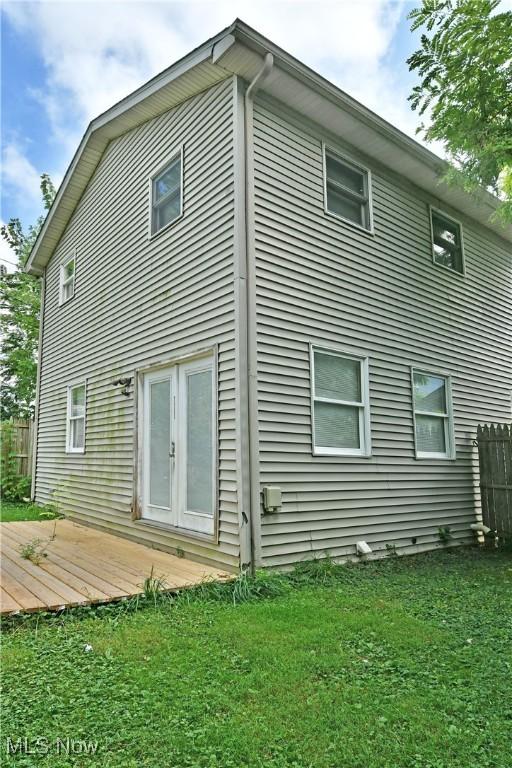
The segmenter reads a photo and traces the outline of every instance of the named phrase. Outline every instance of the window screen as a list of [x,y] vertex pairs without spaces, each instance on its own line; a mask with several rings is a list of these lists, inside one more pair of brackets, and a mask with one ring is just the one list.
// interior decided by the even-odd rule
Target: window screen
[[326,150],[325,155],[326,190],[326,207],[329,212],[359,225],[367,229],[371,229],[370,214],[369,187],[369,178],[368,171],[341,158],[330,151]]
[[463,260],[461,230],[460,225],[449,218],[436,211],[431,210],[433,247],[433,257],[435,263],[461,273],[463,272]]
[[360,454],[366,452],[368,440],[366,433],[366,424],[365,411],[367,407],[363,391],[365,384],[363,371],[364,367],[363,360],[344,356],[333,352],[313,349],[313,394],[314,448],[317,453],[346,454]]
[[433,457],[448,457],[451,452],[451,446],[450,405],[448,401],[447,381],[445,377],[422,372],[413,371],[413,389],[416,448],[418,456]]
[[86,388],[85,384],[68,387],[67,424],[67,452],[83,452],[85,448],[85,410]]
[[152,179],[152,217],[151,230],[152,234],[156,233],[181,215],[182,201],[182,160],[181,153],[172,160],[167,167]]
[[75,264],[75,258],[73,257],[61,266],[60,273],[60,304],[64,303],[74,295]]

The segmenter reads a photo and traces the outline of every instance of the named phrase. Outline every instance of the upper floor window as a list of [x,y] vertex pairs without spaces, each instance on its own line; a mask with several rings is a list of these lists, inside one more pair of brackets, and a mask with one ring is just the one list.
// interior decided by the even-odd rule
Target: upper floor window
[[66,442],[66,452],[71,453],[84,453],[85,449],[85,427],[86,405],[86,383],[80,383],[80,384],[69,386],[67,392],[67,419]]
[[151,178],[151,235],[156,233],[181,216],[182,212],[182,154],[181,149],[166,166]]
[[416,454],[417,458],[454,458],[453,423],[450,384],[448,377],[422,371],[412,370]]
[[60,291],[59,302],[61,305],[73,297],[74,293],[75,271],[75,264],[76,260],[74,255],[60,266]]
[[311,356],[312,376],[313,453],[321,455],[370,455],[370,435],[368,365],[367,359],[344,355],[333,350],[313,348]]
[[434,263],[460,273],[464,273],[462,234],[460,224],[445,214],[430,208],[431,218],[433,256]]
[[372,220],[370,190],[370,174],[368,170],[336,154],[324,147],[325,161],[325,208],[327,212],[339,217],[370,231],[372,227]]

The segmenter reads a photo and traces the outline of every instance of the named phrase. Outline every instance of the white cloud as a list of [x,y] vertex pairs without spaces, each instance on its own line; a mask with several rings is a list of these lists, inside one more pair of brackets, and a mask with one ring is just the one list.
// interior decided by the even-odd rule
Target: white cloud
[[12,23],[29,34],[40,49],[47,73],[45,90],[36,94],[50,118],[55,140],[60,142],[69,159],[88,121],[239,16],[262,33],[378,112],[409,132],[415,122],[405,101],[405,94],[397,91],[398,77],[381,65],[396,29],[405,0],[321,0],[317,2],[297,0],[260,1],[230,0],[187,2],[143,2],[127,0],[123,2],[73,2],[4,3],[4,8]]
[[[383,64],[383,59],[389,50],[405,4],[404,0],[337,0],[333,2],[243,2],[242,18],[276,43],[360,101],[407,132],[413,133],[416,121],[406,101],[407,91],[397,74]],[[221,14],[223,7],[240,8],[240,3],[223,2],[207,6]],[[402,73],[406,73],[406,62]]]
[[41,207],[40,176],[38,172],[24,154],[20,147],[13,143],[5,145],[2,152],[2,185],[22,211],[28,209]]
[[88,122],[183,53],[183,44],[173,30],[164,5],[108,2],[44,2],[40,3],[8,3],[4,7],[12,23],[22,31],[31,35],[42,57],[46,70],[45,89],[32,93],[47,112],[55,139],[60,142],[68,155],[74,150]]
[[[19,218],[24,226],[35,223],[37,219],[44,211],[41,187],[41,178],[40,173],[28,158],[21,143],[14,141],[6,141],[2,150],[1,175],[1,183],[3,194],[8,198],[17,218]],[[63,173],[58,171],[50,171],[49,175],[57,189],[63,178]]]

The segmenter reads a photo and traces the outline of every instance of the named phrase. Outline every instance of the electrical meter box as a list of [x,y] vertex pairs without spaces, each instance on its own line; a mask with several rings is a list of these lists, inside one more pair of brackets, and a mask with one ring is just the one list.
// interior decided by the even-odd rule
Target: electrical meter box
[[274,512],[282,506],[282,492],[280,488],[275,486],[265,486],[263,489],[263,504],[265,512]]

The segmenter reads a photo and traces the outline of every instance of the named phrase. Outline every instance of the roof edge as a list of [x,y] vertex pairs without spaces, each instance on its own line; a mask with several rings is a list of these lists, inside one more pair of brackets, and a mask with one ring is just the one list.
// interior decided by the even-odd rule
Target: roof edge
[[[238,18],[233,25],[233,34],[242,44],[246,44],[262,56],[269,50],[274,56],[276,65],[287,71],[303,83],[323,91],[325,95],[338,104],[343,102],[343,108],[370,127],[383,133],[401,149],[405,149],[413,155],[422,163],[441,176],[451,167],[450,163],[435,153],[354,98],[330,81],[289,53],[263,36],[256,30]],[[489,206],[494,211],[499,207],[500,199],[482,187],[473,194],[479,203]],[[502,236],[506,239],[512,239],[512,235],[504,230]]]
[[38,253],[73,176],[75,169],[92,137],[99,134],[101,130],[115,118],[134,106],[162,87],[168,84],[196,66],[211,57],[216,44],[225,37],[233,32],[237,22],[237,20],[223,30],[194,49],[128,95],[100,114],[89,123],[83,136],[71,160],[55,197],[42,225],[25,266],[25,271],[40,277],[44,271],[44,267],[37,264]]
[[[51,239],[57,240],[60,236],[58,223],[56,235],[49,234],[76,170],[86,149],[93,159],[89,161],[90,174],[79,192],[78,201],[81,196],[113,134],[107,127],[150,97],[197,66],[208,61],[222,69],[224,50],[228,50],[232,42],[238,42],[263,59],[267,52],[272,52],[277,67],[307,87],[320,93],[326,99],[347,112],[371,130],[378,132],[393,144],[438,177],[442,176],[449,167],[449,163],[355,99],[296,58],[272,42],[237,17],[234,22],[184,56],[130,94],[99,115],[90,122],[72,159],[35,242],[25,268],[31,274],[42,276],[48,259],[48,253],[52,246]],[[487,216],[487,226],[478,218],[479,222],[503,240],[512,241],[512,227],[499,229],[490,219],[500,203],[498,198],[483,188],[473,195],[465,194],[473,198],[473,203],[483,207],[482,216]],[[217,47],[220,41],[225,41],[224,46]],[[64,228],[72,217],[70,213]]]

